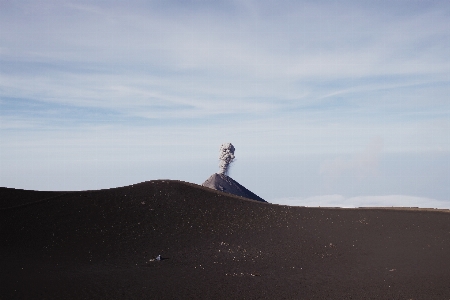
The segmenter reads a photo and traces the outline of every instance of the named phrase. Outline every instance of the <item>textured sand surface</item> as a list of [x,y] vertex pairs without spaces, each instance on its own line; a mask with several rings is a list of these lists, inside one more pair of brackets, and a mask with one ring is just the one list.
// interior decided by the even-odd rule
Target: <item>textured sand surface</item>
[[[450,299],[450,213],[446,211],[407,210],[399,209],[334,209],[279,206],[240,198],[197,185],[174,181],[150,181],[126,187],[107,190],[48,194],[41,192],[0,189],[0,198],[17,199],[18,207],[0,209],[0,299]],[[162,261],[153,260],[157,255],[161,255]],[[11,201],[4,201],[6,207],[11,207]]]

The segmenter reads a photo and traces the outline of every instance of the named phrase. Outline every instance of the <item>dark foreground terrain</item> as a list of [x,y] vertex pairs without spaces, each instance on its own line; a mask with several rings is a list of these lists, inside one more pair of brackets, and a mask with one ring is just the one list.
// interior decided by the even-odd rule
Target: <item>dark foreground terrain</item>
[[[295,299],[450,299],[450,215],[448,211],[409,209],[356,209],[288,207],[247,200],[193,184],[168,180],[145,182],[131,186],[107,190],[76,192],[41,192],[0,189],[0,299]],[[161,255],[162,261],[153,260],[157,255]]]

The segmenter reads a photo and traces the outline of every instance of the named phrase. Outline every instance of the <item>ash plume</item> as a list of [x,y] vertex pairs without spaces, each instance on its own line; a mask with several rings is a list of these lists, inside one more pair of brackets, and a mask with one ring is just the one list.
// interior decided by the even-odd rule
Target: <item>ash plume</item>
[[235,150],[234,146],[230,143],[225,143],[221,145],[219,153],[219,161],[220,159],[219,165],[220,171],[219,169],[219,174],[221,174],[226,175],[228,171],[229,166],[234,159],[235,158],[234,154]]

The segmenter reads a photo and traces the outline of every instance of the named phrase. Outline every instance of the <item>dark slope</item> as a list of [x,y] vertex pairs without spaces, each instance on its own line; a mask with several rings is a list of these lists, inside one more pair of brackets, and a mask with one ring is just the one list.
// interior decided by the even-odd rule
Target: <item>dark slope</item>
[[[448,299],[450,295],[450,213],[439,211],[370,209],[333,209],[278,206],[239,198],[196,185],[175,181],[153,181],[116,189],[68,193],[59,197],[16,208],[0,210],[0,266],[0,299],[198,299]],[[149,260],[159,254],[165,259],[158,262]]]
[[42,191],[33,191],[18,189],[0,187],[0,209],[5,208],[16,206],[24,205],[35,202],[40,201],[51,198],[57,197],[66,193],[64,192]]
[[202,185],[203,186],[220,191],[246,198],[263,202],[267,202],[266,201],[249,190],[228,176],[223,174],[219,174],[215,173],[208,178]]

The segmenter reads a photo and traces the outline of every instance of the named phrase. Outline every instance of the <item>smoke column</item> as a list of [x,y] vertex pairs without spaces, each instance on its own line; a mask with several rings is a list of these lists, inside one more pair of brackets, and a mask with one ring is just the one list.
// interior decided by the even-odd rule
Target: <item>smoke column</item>
[[219,155],[219,161],[220,159],[219,165],[220,171],[219,169],[219,174],[221,174],[226,175],[228,171],[228,168],[231,163],[235,157],[234,154],[235,150],[234,146],[230,143],[225,143],[221,145]]

